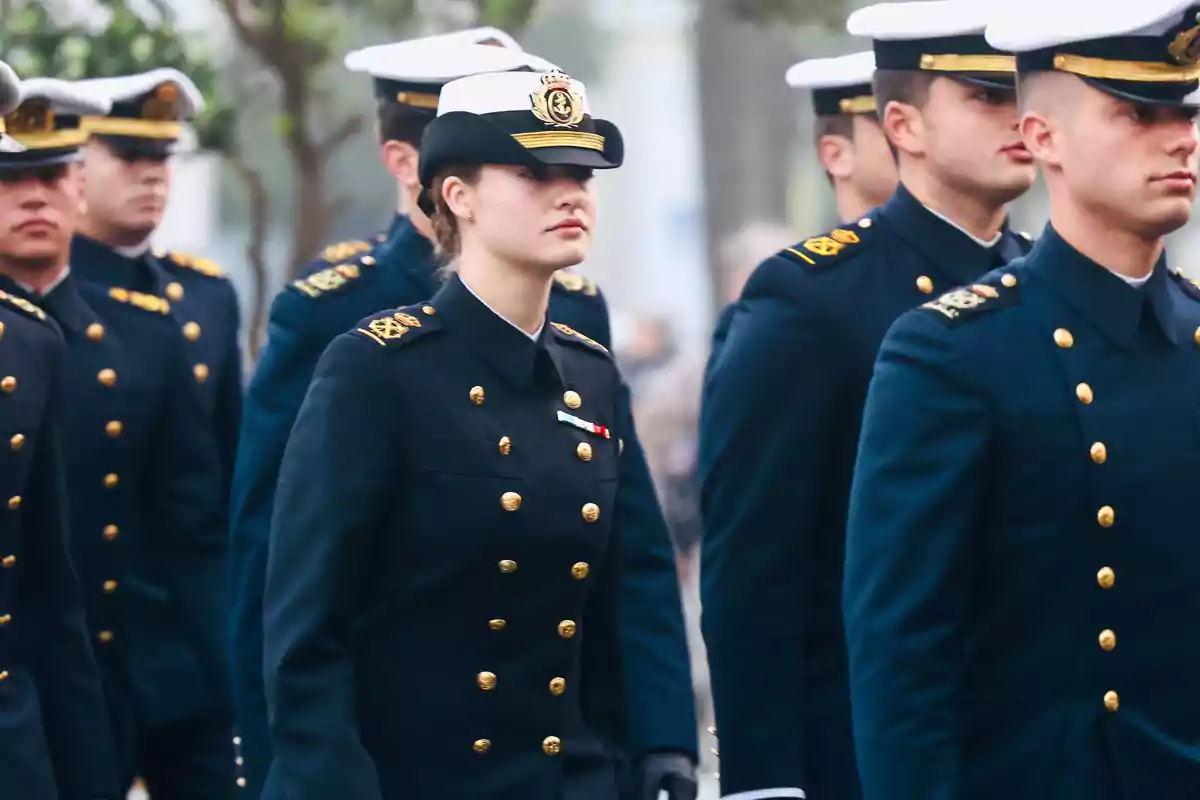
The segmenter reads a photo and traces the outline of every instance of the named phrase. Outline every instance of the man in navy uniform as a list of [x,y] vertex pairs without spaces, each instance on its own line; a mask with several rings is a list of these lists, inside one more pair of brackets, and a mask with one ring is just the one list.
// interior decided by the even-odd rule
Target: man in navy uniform
[[[0,289],[36,301],[60,326],[66,341],[64,443],[72,538],[84,590],[90,632],[99,663],[124,788],[140,773],[155,796],[209,800],[235,793],[231,748],[226,649],[221,625],[225,611],[225,518],[221,497],[219,462],[214,443],[201,424],[203,408],[185,357],[183,337],[171,317],[169,300],[130,286],[106,286],[81,279],[67,263],[82,196],[77,194],[53,226],[53,245],[40,260],[9,264]],[[34,79],[22,85],[23,104],[6,119],[6,129],[22,146],[49,159],[72,159],[87,133],[80,128],[81,106],[60,99],[55,83]]]
[[799,62],[788,69],[784,78],[790,87],[809,90],[816,120],[815,137],[818,160],[833,189],[838,219],[844,223],[854,222],[889,199],[897,185],[897,168],[878,117],[876,103],[871,84],[875,70],[875,59],[872,50],[839,57],[811,59]]
[[[231,628],[235,693],[249,794],[258,797],[270,759],[262,668],[262,600],[272,508],[284,447],[320,356],[335,336],[353,327],[360,318],[385,308],[420,302],[434,295],[442,283],[433,253],[429,220],[416,204],[420,191],[417,148],[423,128],[434,118],[439,87],[453,78],[486,72],[547,68],[548,62],[518,50],[447,41],[404,43],[373,48],[347,56],[347,66],[372,75],[377,96],[384,161],[399,183],[401,209],[409,210],[391,239],[371,253],[294,281],[273,302],[266,348],[248,389],[232,506],[231,555],[235,602]],[[661,785],[683,800],[695,792],[696,723],[685,631],[671,545],[639,442],[632,436],[625,438],[621,466],[622,493],[618,508],[622,541],[623,660],[630,718],[629,756],[640,763],[635,785],[626,788],[630,800],[656,799]],[[550,301],[556,319],[608,346],[610,337],[607,307],[595,283],[579,275],[559,272]]]
[[[116,800],[119,794],[113,745],[97,665],[89,645],[82,588],[70,558],[62,454],[60,448],[63,344],[60,328],[38,307],[19,296],[0,289],[0,429],[6,455],[0,478],[5,505],[0,522],[0,725],[0,780],[5,796],[27,800]],[[66,241],[58,226],[77,212],[80,195],[76,148],[64,146],[51,151],[25,150],[7,136],[0,136],[0,274],[19,273],[56,255],[56,240]],[[71,113],[104,111],[105,102],[72,92],[65,83],[43,81],[43,104]],[[0,113],[8,115],[18,104],[18,81],[10,68],[0,61]],[[73,134],[64,131],[59,140],[64,145]],[[18,118],[5,123],[20,128]]]
[[182,133],[183,122],[203,110],[203,98],[194,83],[178,70],[164,68],[127,76],[81,81],[80,86],[112,98],[112,107],[107,115],[87,117],[83,125],[92,134],[85,148],[87,211],[71,256],[80,277],[110,286],[132,287],[166,297],[172,305],[172,315],[182,330],[193,377],[203,397],[207,424],[217,444],[226,493],[232,477],[241,412],[242,384],[238,301],[233,285],[213,261],[183,253],[151,250],[150,238],[162,221],[171,184],[170,158]]
[[846,512],[862,409],[878,345],[891,322],[934,292],[977,277],[1023,252],[1021,240],[1006,228],[1006,204],[1030,188],[1035,171],[1017,133],[1012,57],[987,46],[983,38],[984,17],[973,0],[883,4],[852,14],[848,29],[873,40],[876,63],[875,92],[883,127],[897,156],[901,184],[890,201],[861,219],[805,240],[763,262],[749,280],[705,381],[700,436],[703,630],[707,647],[720,746],[722,791],[727,798],[849,800],[858,796],[840,601]]
[[1135,5],[1056,2],[1036,18],[999,8],[986,31],[989,43],[1017,53],[1022,135],[1044,176],[1050,200],[1050,224],[1029,256],[902,315],[884,339],[867,403],[848,523],[845,613],[858,762],[867,800],[990,800],[1017,796],[1050,800],[1191,800],[1200,786],[1200,649],[1193,631],[1200,612],[1194,478],[1200,455],[1200,290],[1167,266],[1163,237],[1187,224],[1195,197],[1197,168],[1196,91],[1200,86],[1200,3],[1174,1]]

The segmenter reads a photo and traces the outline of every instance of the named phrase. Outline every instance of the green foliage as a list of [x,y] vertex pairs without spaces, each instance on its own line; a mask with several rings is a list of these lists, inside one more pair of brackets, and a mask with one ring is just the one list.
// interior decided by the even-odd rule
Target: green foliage
[[538,4],[538,0],[474,0],[474,4],[477,10],[478,24],[498,27],[514,35],[518,35],[523,28],[528,24]]
[[218,91],[218,72],[211,55],[194,36],[178,28],[171,9],[163,3],[152,3],[158,19],[146,19],[132,10],[126,0],[94,0],[108,14],[108,21],[98,29],[70,16],[65,9],[45,0],[29,0],[16,6],[0,32],[0,56],[23,77],[46,76],[72,80],[133,74],[161,67],[174,67],[190,77],[205,97],[206,108],[199,118],[193,121],[202,148],[226,152],[232,145],[236,110],[221,101]]

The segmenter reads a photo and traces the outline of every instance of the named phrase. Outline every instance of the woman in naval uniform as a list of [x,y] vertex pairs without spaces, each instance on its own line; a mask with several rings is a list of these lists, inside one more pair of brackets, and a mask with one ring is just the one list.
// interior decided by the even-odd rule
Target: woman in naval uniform
[[583,260],[591,245],[597,211],[591,171],[620,166],[624,143],[615,125],[590,117],[583,85],[561,73],[482,74],[448,83],[422,145],[421,179],[450,277],[429,302],[376,314],[333,342],[322,359],[286,448],[273,521],[264,606],[264,666],[275,758],[265,795],[300,800],[615,800],[623,722],[617,638],[614,513],[621,430],[614,430],[620,377],[606,349],[546,316],[553,273]]

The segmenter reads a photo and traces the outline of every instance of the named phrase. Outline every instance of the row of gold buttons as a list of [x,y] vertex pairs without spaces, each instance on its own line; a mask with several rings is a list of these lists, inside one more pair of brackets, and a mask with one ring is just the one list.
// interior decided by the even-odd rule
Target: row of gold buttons
[[[1060,349],[1072,349],[1075,343],[1075,337],[1067,328],[1057,328],[1053,333],[1053,340]],[[1098,466],[1106,463],[1108,459],[1108,451],[1105,443],[1097,441],[1089,447],[1088,454],[1091,461]],[[1102,590],[1110,590],[1115,584],[1115,571],[1111,568],[1105,565],[1097,572],[1097,582]],[[1098,644],[1103,651],[1112,652],[1117,644],[1117,637],[1114,631],[1106,628],[1098,634]],[[1109,505],[1104,505],[1097,512],[1096,518],[1099,525],[1104,528],[1111,528],[1115,523],[1115,509]],[[1095,393],[1091,386],[1084,381],[1076,386],[1076,397],[1084,406],[1094,403]],[[1112,713],[1119,709],[1119,695],[1115,690],[1108,690],[1103,697],[1104,707]],[[1197,342],[1200,343],[1200,331],[1197,331]]]

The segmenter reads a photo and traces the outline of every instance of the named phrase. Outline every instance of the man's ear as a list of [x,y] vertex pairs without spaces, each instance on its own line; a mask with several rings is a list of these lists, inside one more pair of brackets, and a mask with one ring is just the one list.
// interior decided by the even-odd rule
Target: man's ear
[[1048,115],[1034,111],[1028,111],[1021,116],[1018,126],[1022,139],[1030,153],[1038,163],[1050,167],[1061,167],[1064,133],[1057,121]]
[[881,119],[882,128],[892,146],[902,153],[917,156],[924,155],[926,130],[920,110],[916,106],[891,100],[886,106]]
[[419,153],[417,148],[410,143],[397,140],[387,140],[381,146],[381,161],[390,174],[402,185],[410,189],[419,187]]
[[850,139],[844,136],[830,134],[820,137],[817,146],[818,159],[824,171],[834,180],[845,180],[850,178],[854,169],[856,155],[853,143]]

